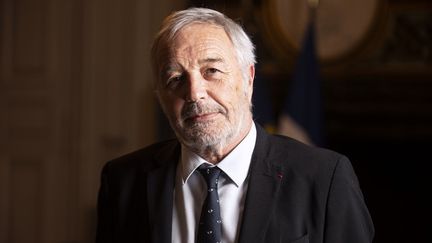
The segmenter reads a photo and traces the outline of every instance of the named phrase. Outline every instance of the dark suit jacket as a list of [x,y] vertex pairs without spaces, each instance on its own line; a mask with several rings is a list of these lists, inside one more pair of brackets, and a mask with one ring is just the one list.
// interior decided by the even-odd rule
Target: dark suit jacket
[[[267,134],[261,127],[257,126],[257,139],[252,158],[249,174],[249,182],[239,239],[239,243],[274,243],[278,242],[299,243],[355,243],[372,242],[374,231],[373,225],[355,174],[348,158],[327,150],[309,147],[289,138]],[[103,170],[98,205],[97,243],[140,243],[144,242],[165,243],[171,242],[171,228],[175,171],[181,151],[178,141],[172,140],[156,144],[124,156],[107,163]]]

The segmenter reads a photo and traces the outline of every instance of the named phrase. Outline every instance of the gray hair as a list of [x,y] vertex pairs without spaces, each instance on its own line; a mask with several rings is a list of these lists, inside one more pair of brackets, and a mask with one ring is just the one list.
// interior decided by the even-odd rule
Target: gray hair
[[151,59],[154,75],[158,79],[160,78],[159,74],[161,70],[159,65],[161,64],[162,52],[166,50],[170,43],[172,43],[178,32],[184,27],[191,24],[210,24],[222,27],[233,44],[238,62],[242,68],[243,78],[246,83],[248,75],[247,67],[256,63],[255,48],[252,42],[241,26],[220,12],[211,9],[203,8],[191,8],[175,12],[166,17],[162,24],[161,29],[154,40],[151,52]]

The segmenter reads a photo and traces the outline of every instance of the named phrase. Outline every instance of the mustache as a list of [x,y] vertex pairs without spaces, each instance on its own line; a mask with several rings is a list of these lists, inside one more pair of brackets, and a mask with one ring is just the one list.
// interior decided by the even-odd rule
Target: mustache
[[188,103],[183,106],[181,113],[181,119],[184,120],[197,116],[210,113],[214,113],[218,112],[223,114],[227,114],[226,113],[225,109],[221,106],[217,104],[206,104],[194,102],[195,103]]

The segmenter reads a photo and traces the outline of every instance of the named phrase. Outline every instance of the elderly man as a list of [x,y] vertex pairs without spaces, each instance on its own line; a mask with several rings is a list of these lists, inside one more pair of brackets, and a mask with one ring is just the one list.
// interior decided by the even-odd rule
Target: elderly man
[[250,243],[255,242],[270,243],[274,242],[349,243],[372,242],[374,229],[355,174],[347,158],[334,152],[307,146],[287,137],[269,135],[258,125],[254,123],[251,112],[255,57],[253,44],[240,26],[219,12],[202,8],[193,8],[173,13],[165,19],[152,47],[152,59],[158,99],[178,139],[161,142],[124,156],[107,163],[103,170],[98,206],[97,243],[122,242],[177,242],[186,243],[199,242]]

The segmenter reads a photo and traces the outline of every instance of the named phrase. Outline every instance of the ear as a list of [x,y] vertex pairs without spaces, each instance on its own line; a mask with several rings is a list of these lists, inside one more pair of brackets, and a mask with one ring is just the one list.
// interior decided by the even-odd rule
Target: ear
[[252,98],[253,88],[255,73],[255,68],[254,64],[251,64],[248,69],[248,74],[249,72],[247,84],[249,93],[248,91],[249,97],[247,97],[251,100]]
[[254,78],[255,76],[255,67],[253,63],[252,66],[251,64],[249,68],[250,78],[250,85],[253,85]]

